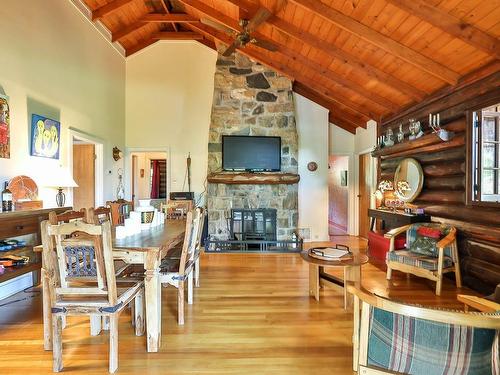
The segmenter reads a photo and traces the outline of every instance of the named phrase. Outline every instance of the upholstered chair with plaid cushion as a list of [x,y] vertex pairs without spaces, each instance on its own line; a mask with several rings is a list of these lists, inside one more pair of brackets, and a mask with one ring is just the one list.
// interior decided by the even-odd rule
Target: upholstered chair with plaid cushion
[[499,375],[499,345],[500,311],[489,313],[470,313],[439,309],[427,308],[395,302],[360,290],[351,285],[347,290],[354,295],[353,369],[360,374],[403,374],[426,375],[450,375],[454,374],[473,375]]
[[[391,230],[384,236],[390,239],[390,246],[386,261],[387,265],[387,279],[390,280],[392,275],[392,270],[397,270],[436,281],[436,294],[440,295],[441,291],[443,274],[449,272],[455,272],[457,289],[461,287],[461,277],[459,263],[459,258],[456,239],[456,229],[451,226],[444,225],[437,223],[416,223]],[[395,250],[394,241],[396,236],[406,231],[406,248],[402,250]]]

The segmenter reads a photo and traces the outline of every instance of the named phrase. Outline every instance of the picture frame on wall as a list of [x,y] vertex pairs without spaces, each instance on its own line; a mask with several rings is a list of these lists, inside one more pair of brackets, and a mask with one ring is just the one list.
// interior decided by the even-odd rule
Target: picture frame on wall
[[345,170],[341,170],[343,171],[340,171],[341,182],[341,186],[347,186],[347,172],[349,171]]
[[8,96],[0,94],[0,158],[10,158],[10,110],[8,102]]
[[60,147],[60,123],[57,121],[33,113],[31,123],[31,156],[41,157],[55,159],[59,159]]

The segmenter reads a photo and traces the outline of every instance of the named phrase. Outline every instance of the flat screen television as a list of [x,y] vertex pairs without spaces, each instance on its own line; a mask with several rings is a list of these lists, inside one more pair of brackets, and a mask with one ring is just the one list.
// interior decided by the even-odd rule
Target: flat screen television
[[250,171],[254,172],[263,171],[281,171],[281,137],[253,136],[242,136],[224,135],[222,138],[222,161],[223,169],[227,171]]

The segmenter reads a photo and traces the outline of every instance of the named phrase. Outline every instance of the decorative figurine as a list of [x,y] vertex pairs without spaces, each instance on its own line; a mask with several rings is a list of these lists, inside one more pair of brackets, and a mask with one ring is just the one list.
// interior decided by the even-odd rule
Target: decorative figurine
[[384,146],[388,146],[389,147],[394,145],[394,134],[392,129],[390,127],[387,131],[387,133],[384,139]]
[[403,125],[401,122],[399,126],[399,131],[397,135],[397,139],[398,143],[402,143],[404,140],[404,136]]

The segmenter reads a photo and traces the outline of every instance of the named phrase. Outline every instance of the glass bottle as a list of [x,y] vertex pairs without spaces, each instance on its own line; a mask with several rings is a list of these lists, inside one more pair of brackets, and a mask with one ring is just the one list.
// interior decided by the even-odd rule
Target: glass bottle
[[1,195],[2,201],[2,211],[5,212],[12,211],[12,193],[8,188],[8,184],[7,180],[4,184],[4,190],[3,190]]

